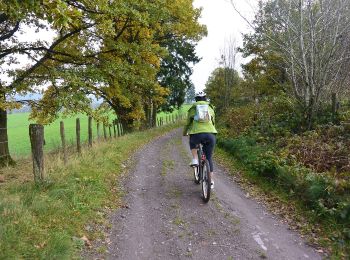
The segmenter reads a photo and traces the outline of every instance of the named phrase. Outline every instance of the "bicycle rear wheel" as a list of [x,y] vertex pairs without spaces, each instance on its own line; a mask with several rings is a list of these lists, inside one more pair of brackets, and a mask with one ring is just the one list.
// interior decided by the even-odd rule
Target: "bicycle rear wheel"
[[196,184],[200,184],[200,170],[199,166],[195,166],[197,167],[193,167],[194,179],[194,183]]
[[202,181],[202,198],[205,203],[206,203],[210,200],[211,188],[211,177],[209,173],[210,172],[209,163],[206,159],[204,165],[203,163],[202,174],[203,174]]
[[200,184],[201,176],[201,167],[202,169],[201,165],[202,151],[201,147],[198,147],[197,153],[198,159],[198,166],[196,167],[194,167],[194,180],[195,184]]

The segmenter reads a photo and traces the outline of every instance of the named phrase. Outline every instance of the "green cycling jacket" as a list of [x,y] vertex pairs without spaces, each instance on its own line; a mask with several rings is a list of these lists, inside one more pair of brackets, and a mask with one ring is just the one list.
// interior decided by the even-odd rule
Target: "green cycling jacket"
[[[183,135],[189,134],[206,133],[212,133],[216,134],[218,132],[217,131],[215,127],[215,115],[213,107],[206,101],[199,101],[195,103],[194,103],[190,109],[188,111],[187,122],[185,126],[183,131]],[[199,122],[195,120],[194,119],[194,118],[196,114],[196,105],[203,105],[205,104],[209,105],[209,112],[211,116],[211,121],[207,122]]]

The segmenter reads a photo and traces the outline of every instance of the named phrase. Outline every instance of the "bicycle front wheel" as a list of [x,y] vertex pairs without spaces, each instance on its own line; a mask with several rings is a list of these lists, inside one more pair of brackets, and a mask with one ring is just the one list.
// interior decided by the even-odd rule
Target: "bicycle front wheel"
[[206,159],[202,170],[203,175],[202,180],[202,198],[205,203],[206,203],[210,200],[211,186],[211,177],[209,173],[210,172],[209,163]]

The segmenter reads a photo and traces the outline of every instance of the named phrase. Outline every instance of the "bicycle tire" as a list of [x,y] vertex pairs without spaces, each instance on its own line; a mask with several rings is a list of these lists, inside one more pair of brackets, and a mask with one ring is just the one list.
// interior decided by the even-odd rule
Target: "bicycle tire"
[[200,171],[199,166],[195,166],[197,167],[193,167],[194,181],[195,184],[200,184]]
[[210,172],[209,163],[206,159],[202,168],[202,175],[203,173],[202,180],[202,198],[205,203],[206,203],[210,200],[211,188],[211,177],[209,173]]
[[194,180],[195,184],[200,184],[201,176],[201,168],[202,170],[201,163],[202,153],[201,149],[199,149],[197,150],[198,162],[198,166],[196,167],[194,167]]

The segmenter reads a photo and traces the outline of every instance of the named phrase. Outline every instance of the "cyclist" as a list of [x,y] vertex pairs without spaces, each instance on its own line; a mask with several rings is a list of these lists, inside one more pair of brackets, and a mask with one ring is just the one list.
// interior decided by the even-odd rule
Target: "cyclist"
[[215,115],[213,107],[207,100],[205,92],[198,92],[195,96],[195,101],[196,101],[188,111],[187,122],[185,126],[183,131],[183,135],[190,135],[189,142],[191,151],[193,158],[190,166],[194,167],[198,165],[197,146],[202,143],[204,152],[208,161],[210,166],[211,184],[211,188],[214,189],[213,172],[213,167],[212,156],[214,148],[216,141],[216,137],[217,131],[215,127]]

